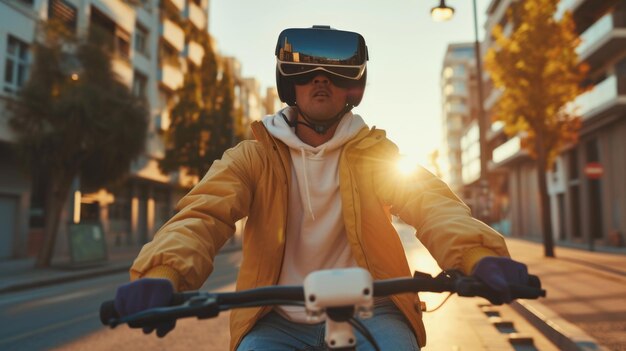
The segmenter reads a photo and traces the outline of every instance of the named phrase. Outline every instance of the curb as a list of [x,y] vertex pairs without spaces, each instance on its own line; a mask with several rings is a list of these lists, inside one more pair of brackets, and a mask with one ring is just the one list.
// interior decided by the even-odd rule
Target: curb
[[512,308],[543,334],[556,346],[561,350],[568,351],[609,351],[609,349],[598,344],[596,340],[590,336],[577,326],[565,320],[556,313],[541,303],[533,300],[517,300],[509,304]]
[[131,263],[124,263],[122,264],[117,264],[101,268],[84,270],[80,272],[72,274],[68,274],[60,276],[47,278],[40,278],[35,280],[13,284],[0,288],[0,294],[15,292],[57,284],[70,282],[88,278],[127,271],[129,270]]
[[[109,263],[96,268],[64,267],[61,270],[74,270],[77,272],[58,275],[58,276],[38,278],[33,280],[13,283],[13,284],[10,283],[3,287],[0,287],[0,294],[22,291],[35,288],[70,282],[100,276],[122,272],[127,272],[131,267],[133,260],[130,260],[125,262]],[[235,251],[240,250],[241,246],[224,246],[218,253],[218,255]]]

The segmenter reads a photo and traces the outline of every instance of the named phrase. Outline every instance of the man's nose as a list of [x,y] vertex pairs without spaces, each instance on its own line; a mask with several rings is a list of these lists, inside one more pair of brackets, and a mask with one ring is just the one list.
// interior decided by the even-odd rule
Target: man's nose
[[327,84],[331,81],[329,79],[326,75],[321,74],[317,74],[312,80],[313,84]]

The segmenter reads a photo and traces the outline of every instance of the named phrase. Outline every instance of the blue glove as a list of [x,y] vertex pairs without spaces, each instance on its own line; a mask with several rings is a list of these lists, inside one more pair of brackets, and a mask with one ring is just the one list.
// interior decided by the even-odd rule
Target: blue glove
[[476,265],[473,271],[472,275],[480,280],[489,287],[499,294],[500,301],[490,301],[495,304],[510,303],[512,300],[508,285],[513,284],[524,285],[528,285],[528,270],[526,265],[506,257],[499,257],[489,256],[481,259]]
[[[117,290],[114,303],[117,311],[120,316],[126,316],[137,313],[150,308],[169,306],[171,302],[174,291],[172,284],[168,279],[143,278],[120,286]],[[175,327],[175,319],[155,326],[143,326],[143,333],[148,334],[155,330],[158,337],[163,337]]]

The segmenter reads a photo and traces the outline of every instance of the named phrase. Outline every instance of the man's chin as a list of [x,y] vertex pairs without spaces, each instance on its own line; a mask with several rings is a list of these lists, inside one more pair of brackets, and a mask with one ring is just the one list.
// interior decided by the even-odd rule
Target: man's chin
[[319,123],[324,123],[329,121],[333,119],[333,116],[334,118],[336,114],[331,114],[333,115],[327,114],[314,114],[307,116],[312,120]]
[[331,120],[341,112],[327,109],[320,109],[312,111],[306,115],[314,121],[323,122]]

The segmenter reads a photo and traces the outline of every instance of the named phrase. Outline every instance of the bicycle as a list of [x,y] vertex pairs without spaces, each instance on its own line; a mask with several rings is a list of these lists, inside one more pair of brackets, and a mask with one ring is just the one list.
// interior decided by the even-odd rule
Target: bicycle
[[[497,305],[502,303],[497,293],[475,278],[464,275],[456,271],[444,271],[435,277],[428,274],[416,271],[412,278],[399,278],[374,281],[367,270],[360,268],[350,268],[316,271],[308,275],[302,286],[270,286],[235,292],[216,293],[195,291],[178,293],[174,295],[170,306],[154,308],[121,318],[115,309],[113,300],[102,303],[100,310],[100,321],[112,328],[125,323],[134,328],[154,325],[180,318],[193,317],[200,319],[215,318],[220,312],[236,308],[256,307],[275,305],[297,305],[305,307],[308,319],[312,322],[321,322],[326,315],[325,343],[330,350],[355,350],[356,342],[353,327],[379,351],[379,346],[369,332],[355,316],[365,319],[373,315],[374,297],[383,297],[396,294],[414,292],[449,292],[465,297],[482,297]],[[516,299],[535,299],[546,296],[546,291],[542,289],[540,280],[537,276],[529,275],[528,285],[509,285],[511,296]]]

